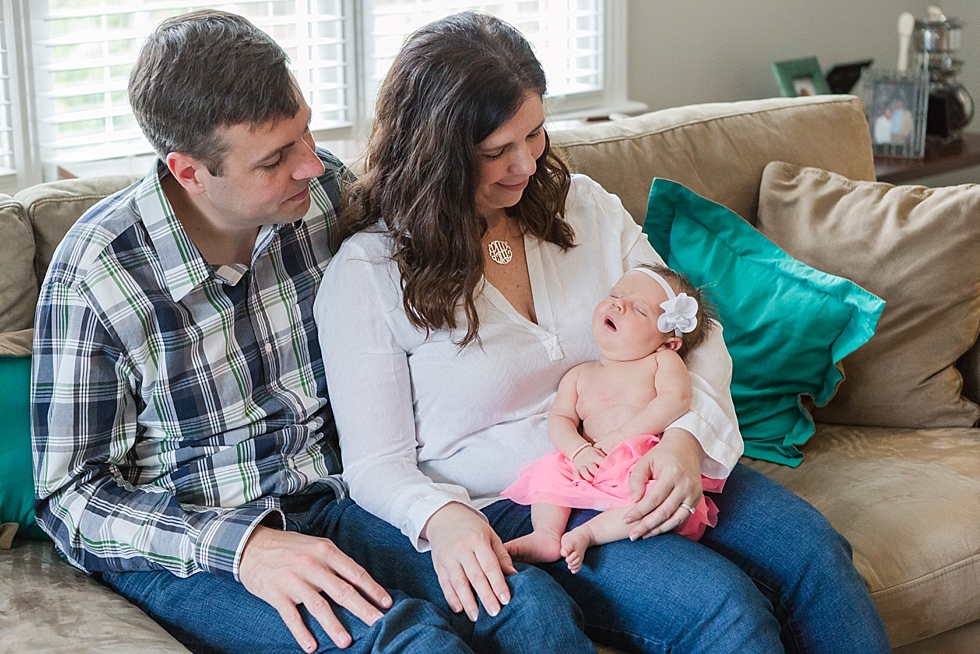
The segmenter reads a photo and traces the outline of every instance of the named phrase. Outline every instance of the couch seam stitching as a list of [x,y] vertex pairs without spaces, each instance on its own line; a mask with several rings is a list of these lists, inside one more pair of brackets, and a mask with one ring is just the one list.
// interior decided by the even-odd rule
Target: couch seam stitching
[[75,195],[69,197],[47,198],[43,198],[32,202],[28,205],[24,205],[31,219],[31,223],[34,223],[35,208],[48,204],[57,204],[89,200],[99,200],[109,196],[104,194],[93,193],[95,194]]
[[914,579],[909,580],[884,588],[871,592],[872,596],[885,594],[895,591],[911,588],[948,575],[950,573],[961,568],[973,565],[980,560],[980,554],[975,554],[965,559],[943,567],[920,576]]

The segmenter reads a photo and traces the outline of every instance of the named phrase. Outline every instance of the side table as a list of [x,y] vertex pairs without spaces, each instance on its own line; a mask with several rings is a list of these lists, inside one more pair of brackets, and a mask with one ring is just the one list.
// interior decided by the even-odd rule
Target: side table
[[875,157],[874,162],[876,176],[879,181],[895,184],[904,183],[926,177],[955,171],[980,165],[980,133],[964,133],[962,140],[940,146],[932,146],[927,143],[924,159],[911,159],[887,157]]

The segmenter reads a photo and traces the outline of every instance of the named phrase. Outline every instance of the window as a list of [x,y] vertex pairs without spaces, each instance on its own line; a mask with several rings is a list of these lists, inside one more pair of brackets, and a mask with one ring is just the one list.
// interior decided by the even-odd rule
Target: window
[[[549,77],[549,110],[552,115],[625,110],[625,3],[619,0],[512,0],[481,4],[459,0],[240,0],[236,2],[203,2],[199,0],[5,0],[1,35],[11,35],[13,26],[29,30],[17,58],[30,84],[12,91],[7,69],[10,38],[0,43],[5,58],[0,98],[0,176],[17,170],[19,179],[37,180],[115,172],[142,174],[154,157],[129,110],[126,90],[129,72],[145,35],[164,18],[208,5],[241,14],[275,38],[289,54],[294,72],[314,112],[312,127],[318,140],[334,141],[360,138],[366,133],[377,88],[406,34],[440,16],[467,9],[481,9],[500,16],[520,29],[534,45]],[[36,116],[34,131],[14,128],[10,99],[18,95],[24,114]],[[22,9],[22,16],[6,10],[8,2]],[[17,142],[27,144],[18,152]]]
[[0,6],[0,192],[12,194],[17,190],[40,180],[39,174],[32,178],[29,171],[34,168],[31,150],[28,144],[33,133],[26,109],[30,86],[23,73],[23,16],[22,12],[24,0],[5,0]]
[[475,3],[462,0],[365,0],[366,43],[369,47],[367,77],[370,90],[376,90],[406,35],[438,17],[469,9],[476,9],[495,14],[518,28],[535,47],[536,54],[547,72],[552,105],[559,99],[567,107],[576,100],[579,106],[595,106],[601,104],[605,78],[604,17],[605,2],[598,0],[554,0]]
[[10,89],[10,76],[8,62],[8,41],[6,29],[10,22],[4,15],[0,14],[0,175],[8,176],[16,172],[14,161],[11,96]]

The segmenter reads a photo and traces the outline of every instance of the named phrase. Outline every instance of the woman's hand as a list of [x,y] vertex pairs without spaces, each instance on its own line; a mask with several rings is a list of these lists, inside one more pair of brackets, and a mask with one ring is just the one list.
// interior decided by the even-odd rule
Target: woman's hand
[[572,462],[575,467],[574,478],[592,482],[602,462],[606,455],[597,445],[592,445],[583,449],[576,454]]
[[[629,479],[632,498],[636,503],[624,516],[625,522],[631,526],[629,535],[632,540],[654,536],[675,529],[693,514],[681,504],[694,508],[702,499],[700,465],[703,452],[696,438],[686,430],[674,428],[664,432],[660,442],[638,461]],[[645,493],[647,483],[652,478],[656,480]]]
[[473,589],[489,615],[496,617],[502,606],[510,602],[510,590],[503,575],[517,573],[501,540],[486,521],[469,508],[457,502],[452,502],[439,509],[430,518],[424,530],[424,537],[430,542],[433,564],[441,587],[451,610],[456,613],[464,611],[472,622],[477,620],[479,609]]

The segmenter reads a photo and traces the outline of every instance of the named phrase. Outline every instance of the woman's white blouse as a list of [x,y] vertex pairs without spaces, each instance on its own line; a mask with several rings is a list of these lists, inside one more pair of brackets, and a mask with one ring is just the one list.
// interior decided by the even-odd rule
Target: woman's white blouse
[[[315,311],[330,397],[339,431],[345,478],[353,499],[365,509],[399,528],[422,552],[429,544],[419,536],[433,512],[455,500],[477,510],[492,503],[524,466],[553,449],[547,435],[546,418],[562,375],[574,365],[599,358],[590,330],[592,309],[632,264],[662,262],[618,198],[587,177],[575,175],[566,203],[566,218],[574,229],[576,246],[567,251],[529,236],[524,239],[537,325],[517,313],[498,290],[486,282],[475,300],[480,319],[479,340],[460,350],[456,343],[465,335],[465,318],[457,311],[459,329],[427,333],[411,326],[404,311],[398,270],[391,258],[391,239],[380,233],[362,232],[347,240],[328,266],[316,299]],[[725,478],[743,451],[729,389],[732,362],[717,329],[688,359],[694,390],[691,411],[673,424],[695,434],[707,456],[702,463],[702,473],[713,478]]]

